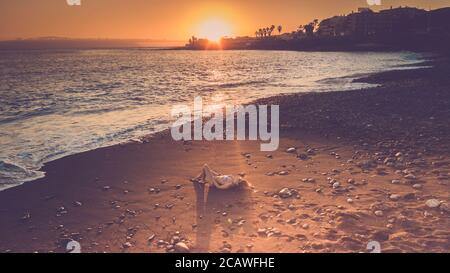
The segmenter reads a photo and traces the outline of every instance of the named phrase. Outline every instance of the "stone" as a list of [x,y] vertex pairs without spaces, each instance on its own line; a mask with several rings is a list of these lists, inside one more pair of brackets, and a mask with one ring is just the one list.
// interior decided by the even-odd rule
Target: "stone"
[[412,174],[408,174],[403,177],[409,180],[416,180],[417,179],[416,176],[415,176]]
[[147,240],[148,242],[153,241],[153,239],[157,236],[155,234],[151,234],[148,238]]
[[443,212],[450,213],[450,205],[447,203],[441,203],[440,206],[440,210]]
[[399,184],[402,182],[399,180],[395,179],[390,182],[393,184]]
[[183,242],[179,242],[174,245],[175,252],[176,251],[178,253],[188,253],[190,252],[190,248]]
[[431,199],[427,200],[425,204],[430,208],[438,208],[440,205],[440,201],[436,199]]
[[279,174],[278,175],[284,176],[289,174],[289,172],[287,171],[281,171],[277,173]]
[[389,233],[385,231],[378,231],[373,234],[373,239],[377,241],[385,241],[389,240]]
[[292,147],[290,148],[289,148],[285,151],[288,153],[295,153],[296,152],[296,148]]
[[414,189],[422,189],[423,188],[422,184],[417,184],[419,183],[415,184],[412,186]]
[[131,248],[133,245],[129,242],[125,242],[123,245],[124,248]]
[[351,203],[350,204],[354,202],[352,198],[348,198],[347,201],[347,203]]
[[257,233],[261,236],[266,235],[267,234],[267,230],[264,228],[259,228],[257,231]]
[[334,182],[332,186],[334,190],[335,189],[336,189],[340,187],[340,183],[339,182],[335,182],[335,184]]
[[375,215],[379,217],[382,217],[384,215],[383,211],[379,210],[378,210],[374,212]]
[[291,190],[287,188],[283,188],[278,194],[281,198],[288,198],[293,196],[291,195],[293,195]]
[[389,197],[390,200],[395,201],[397,201],[402,197],[398,194],[391,194]]

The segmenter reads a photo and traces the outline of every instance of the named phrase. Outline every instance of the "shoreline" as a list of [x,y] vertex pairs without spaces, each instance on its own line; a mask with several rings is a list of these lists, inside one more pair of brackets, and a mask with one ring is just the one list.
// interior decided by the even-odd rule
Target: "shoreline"
[[[433,68],[397,70],[378,73],[359,80],[382,84],[378,87],[341,92],[305,93],[288,94],[255,100],[260,104],[280,104],[280,149],[272,154],[259,152],[259,142],[173,142],[165,129],[140,143],[119,144],[69,156],[44,164],[45,177],[0,192],[0,252],[64,252],[64,243],[71,238],[80,241],[85,252],[173,252],[173,237],[177,236],[195,252],[219,251],[246,252],[345,252],[364,251],[367,240],[374,239],[386,242],[388,252],[450,252],[449,231],[450,223],[445,208],[427,209],[424,205],[427,198],[435,197],[448,205],[450,198],[445,189],[448,185],[449,127],[449,82],[444,75],[450,71],[447,61],[437,59]],[[188,179],[197,174],[205,162],[221,172],[233,174],[244,172],[256,188],[256,192],[212,193],[207,211],[201,211],[197,192]],[[285,187],[296,190],[300,196],[284,199],[276,196],[277,191]],[[297,147],[302,160],[285,152],[288,147]],[[339,187],[330,189],[327,177],[341,182]],[[405,154],[401,162],[395,157],[397,153]],[[418,169],[411,173],[401,173],[409,168]],[[395,202],[389,197],[395,194],[400,196]],[[383,216],[372,215],[377,211],[385,212]],[[284,170],[289,173],[285,176],[276,173]],[[433,89],[424,97],[423,90]],[[286,240],[286,244],[279,245],[278,240]],[[413,179],[404,178],[411,174],[417,178]],[[362,236],[351,237],[354,232]],[[271,241],[273,246],[264,248]],[[432,215],[422,217],[425,212]],[[393,179],[401,182],[392,184]]]
[[[5,156],[4,162],[0,162],[5,164],[5,168],[1,169],[5,171],[5,177],[7,177],[11,169],[15,168],[20,169],[20,175],[23,177],[16,176],[9,180],[1,181],[0,187],[0,191],[39,179],[45,177],[45,173],[41,172],[44,164],[75,154],[89,151],[104,147],[112,146],[121,143],[134,142],[147,137],[147,134],[151,134],[158,131],[165,130],[164,128],[152,128],[152,132],[135,131],[133,138],[123,139],[122,142],[116,140],[104,141],[97,143],[89,143],[81,147],[72,147],[65,149],[62,153],[58,152],[44,154],[37,158],[33,164],[26,161],[21,161],[19,157],[17,162],[14,157],[10,158]],[[317,84],[313,87],[305,88],[308,92],[301,89],[291,90],[286,90],[280,95],[288,95],[298,93],[318,93],[327,92],[332,90],[337,92],[370,88],[376,86],[355,81],[352,85],[350,82],[355,79],[368,76],[372,72],[354,71],[345,73],[345,75],[326,78],[316,81]],[[416,68],[423,65],[428,58],[428,55],[417,54],[410,52],[403,53],[411,56],[404,57],[403,63],[409,60],[416,63],[402,64],[395,66],[386,66],[385,71]],[[259,98],[269,98],[274,95],[260,93],[259,95],[250,96],[252,99],[246,99],[240,103],[247,104],[252,103]],[[338,87],[333,86],[335,81],[344,82],[351,85],[345,87],[338,83]],[[20,152],[28,152],[19,147]],[[327,89],[327,91],[321,91],[321,89]],[[35,153],[32,149],[30,154]],[[374,70],[380,70],[380,66],[378,68]],[[234,84],[233,81],[230,85]]]

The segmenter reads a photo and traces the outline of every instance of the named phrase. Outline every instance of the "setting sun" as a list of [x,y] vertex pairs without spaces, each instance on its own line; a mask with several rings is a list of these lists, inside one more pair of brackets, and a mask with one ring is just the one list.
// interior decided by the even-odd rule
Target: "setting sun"
[[199,25],[197,33],[200,38],[205,38],[211,41],[215,42],[219,42],[221,38],[228,36],[232,36],[232,28],[230,24],[220,19],[214,18],[216,19],[211,19],[203,22]]

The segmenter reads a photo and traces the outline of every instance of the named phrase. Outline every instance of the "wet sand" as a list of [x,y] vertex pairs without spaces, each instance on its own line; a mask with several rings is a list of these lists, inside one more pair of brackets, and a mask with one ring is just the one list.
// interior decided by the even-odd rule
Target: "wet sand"
[[[272,153],[260,152],[260,142],[240,141],[210,141],[174,142],[166,131],[140,143],[132,143],[104,148],[71,156],[45,164],[46,177],[0,192],[0,252],[65,252],[67,242],[73,239],[80,242],[82,252],[164,252],[183,251],[185,246],[192,252],[366,252],[369,241],[379,241],[382,252],[450,252],[450,158],[450,69],[447,61],[435,61],[435,68],[387,72],[367,77],[363,81],[383,84],[379,87],[363,90],[314,94],[296,94],[262,99],[259,104],[280,104],[281,138],[279,150]],[[238,189],[222,192],[211,190],[207,205],[203,204],[202,190],[190,181],[205,163],[222,173],[233,174],[243,173],[255,188],[251,190]],[[285,152],[289,148],[296,148],[295,152]]]

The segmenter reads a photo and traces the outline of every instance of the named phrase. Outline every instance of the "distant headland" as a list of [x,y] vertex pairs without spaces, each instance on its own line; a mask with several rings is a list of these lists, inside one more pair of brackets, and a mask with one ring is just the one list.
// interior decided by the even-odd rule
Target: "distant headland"
[[223,37],[220,42],[213,42],[203,38],[192,37],[184,48],[195,50],[214,50],[218,49],[229,50],[245,49],[252,50],[270,50],[339,51],[378,50],[382,51],[389,50],[448,50],[450,43],[450,7],[429,11],[411,7],[399,7],[375,12],[368,8],[361,8],[349,14],[336,16],[320,21],[316,19],[307,24],[299,26],[297,30],[287,33],[282,33],[283,25],[273,25],[257,29],[252,37],[248,36],[232,38]]

